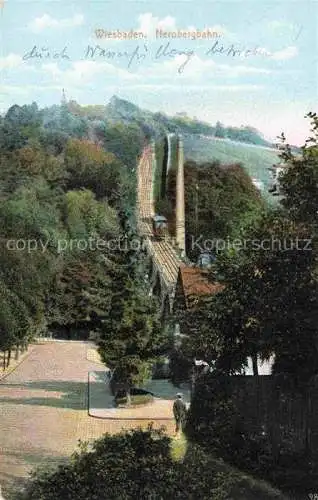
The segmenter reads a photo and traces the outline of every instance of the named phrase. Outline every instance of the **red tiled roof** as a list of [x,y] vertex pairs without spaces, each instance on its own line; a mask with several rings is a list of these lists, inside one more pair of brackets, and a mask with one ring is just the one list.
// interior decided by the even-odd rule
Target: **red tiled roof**
[[209,281],[205,272],[198,268],[192,267],[180,266],[180,275],[181,283],[184,293],[185,299],[188,306],[190,298],[209,296],[214,295],[224,289],[224,287],[221,283]]

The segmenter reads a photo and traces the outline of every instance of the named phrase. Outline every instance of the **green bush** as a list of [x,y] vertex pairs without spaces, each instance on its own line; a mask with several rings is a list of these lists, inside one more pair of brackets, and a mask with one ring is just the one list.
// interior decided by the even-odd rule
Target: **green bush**
[[171,455],[171,439],[164,435],[163,430],[155,431],[151,427],[145,431],[139,429],[113,436],[107,435],[95,442],[90,450],[85,445],[74,455],[69,463],[62,465],[53,473],[46,471],[35,474],[22,500],[160,500],[164,499],[193,500],[197,499],[204,500],[252,500],[256,498],[262,500],[283,500],[284,498],[280,493],[261,481],[257,481],[225,464],[196,445],[189,445],[183,459],[175,461]]

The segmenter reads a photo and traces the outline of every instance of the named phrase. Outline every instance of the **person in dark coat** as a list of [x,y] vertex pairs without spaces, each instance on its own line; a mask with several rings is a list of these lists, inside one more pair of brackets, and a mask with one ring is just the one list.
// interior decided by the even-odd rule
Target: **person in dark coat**
[[176,423],[176,433],[177,435],[181,429],[182,431],[185,421],[186,415],[186,411],[187,411],[185,402],[183,401],[183,397],[181,393],[178,393],[173,405],[173,412]]

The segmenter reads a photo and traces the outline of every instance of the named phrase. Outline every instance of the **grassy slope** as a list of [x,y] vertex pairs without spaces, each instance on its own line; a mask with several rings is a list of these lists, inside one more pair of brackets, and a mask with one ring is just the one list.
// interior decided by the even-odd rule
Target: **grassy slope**
[[241,163],[251,177],[255,178],[264,184],[264,196],[268,198],[267,189],[270,182],[270,175],[268,170],[273,164],[278,162],[278,156],[276,150],[263,147],[250,145],[232,141],[213,138],[206,138],[194,136],[184,136],[184,143],[185,157],[187,160],[191,159],[200,162],[210,161],[214,159],[218,160],[222,163]]

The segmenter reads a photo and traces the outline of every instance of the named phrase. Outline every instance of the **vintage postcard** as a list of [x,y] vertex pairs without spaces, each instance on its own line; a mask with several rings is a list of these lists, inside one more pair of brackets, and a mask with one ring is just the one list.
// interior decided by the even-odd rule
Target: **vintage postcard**
[[0,500],[5,500],[248,499],[318,499],[318,330],[317,225],[318,203],[318,3],[314,0],[148,0],[0,0]]

